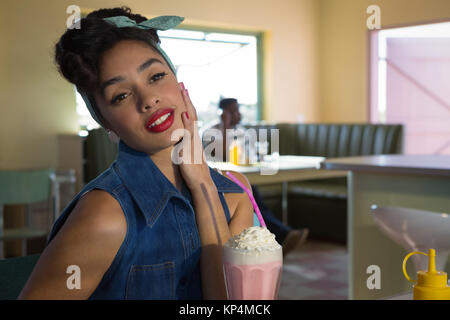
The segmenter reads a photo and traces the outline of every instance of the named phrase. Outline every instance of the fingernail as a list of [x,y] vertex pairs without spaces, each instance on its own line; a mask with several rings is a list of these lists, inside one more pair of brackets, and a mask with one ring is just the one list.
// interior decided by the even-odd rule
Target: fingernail
[[187,96],[190,97],[189,94],[188,90],[186,89],[185,89]]
[[180,82],[180,86],[184,91],[185,89],[185,87],[183,82]]
[[186,118],[189,119],[189,115],[188,112],[185,112]]

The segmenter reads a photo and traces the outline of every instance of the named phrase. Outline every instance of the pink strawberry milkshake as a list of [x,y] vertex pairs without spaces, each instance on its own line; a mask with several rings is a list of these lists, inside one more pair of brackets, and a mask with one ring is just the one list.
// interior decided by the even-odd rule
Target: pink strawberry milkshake
[[246,229],[236,236],[230,239],[224,246],[224,254],[223,258],[225,279],[229,300],[272,300],[277,298],[281,278],[283,257],[282,256],[282,248],[275,239],[275,235],[270,232],[267,228],[254,226]]

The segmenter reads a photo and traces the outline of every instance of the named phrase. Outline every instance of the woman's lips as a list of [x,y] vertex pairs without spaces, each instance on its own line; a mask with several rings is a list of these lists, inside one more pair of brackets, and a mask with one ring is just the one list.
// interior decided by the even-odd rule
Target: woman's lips
[[153,114],[151,116],[146,125],[146,129],[152,132],[162,132],[170,128],[174,121],[174,109],[172,108],[165,108],[157,111]]

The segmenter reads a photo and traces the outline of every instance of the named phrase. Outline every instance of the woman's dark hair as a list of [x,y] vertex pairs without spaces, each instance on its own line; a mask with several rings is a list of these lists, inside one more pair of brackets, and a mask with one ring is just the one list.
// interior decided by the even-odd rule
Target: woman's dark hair
[[131,9],[127,7],[119,7],[121,8],[102,9],[91,12],[87,17],[80,20],[80,28],[68,29],[62,36],[55,46],[55,62],[59,71],[67,80],[75,85],[77,89],[90,95],[98,86],[98,78],[99,72],[98,68],[100,57],[106,50],[110,49],[118,42],[122,40],[135,40],[142,41],[146,43],[157,52],[159,51],[155,48],[155,43],[160,43],[156,30],[127,27],[119,28],[103,20],[102,18],[118,16],[126,16],[139,23],[148,19],[140,15],[131,13]]

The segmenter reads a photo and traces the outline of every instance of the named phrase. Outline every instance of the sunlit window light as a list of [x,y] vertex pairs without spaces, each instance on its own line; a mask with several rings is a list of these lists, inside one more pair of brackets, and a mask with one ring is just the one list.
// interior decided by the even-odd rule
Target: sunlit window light
[[210,33],[206,35],[205,39],[208,41],[220,41],[234,43],[248,44],[256,42],[256,38],[254,36],[238,35],[234,34],[214,33]]
[[80,130],[78,133],[79,136],[82,137],[87,137],[88,135],[88,131],[86,130]]
[[420,25],[408,27],[405,27],[389,29],[379,31],[384,33],[385,37],[394,38],[450,38],[450,22],[446,22],[444,23],[439,23],[424,25]]
[[205,39],[205,33],[200,31],[183,30],[177,29],[171,29],[173,30],[159,31],[158,34],[161,37],[171,38],[190,39],[202,40]]
[[378,115],[380,123],[386,123],[387,101],[387,58],[388,54],[387,49],[387,42],[389,38],[450,38],[450,22],[440,23],[407,27],[396,28],[381,30],[378,33]]
[[98,123],[93,119],[88,110],[84,101],[81,96],[78,92],[74,86],[75,95],[76,99],[76,111],[78,115],[78,119],[79,129],[78,135],[83,137],[88,135],[86,130],[92,130],[100,127]]

